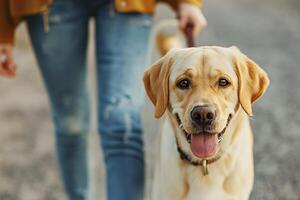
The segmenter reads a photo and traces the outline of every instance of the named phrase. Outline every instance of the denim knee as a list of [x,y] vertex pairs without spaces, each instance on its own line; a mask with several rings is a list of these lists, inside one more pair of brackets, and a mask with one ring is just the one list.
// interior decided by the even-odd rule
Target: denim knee
[[90,122],[88,102],[87,98],[81,97],[73,97],[66,95],[62,95],[59,102],[58,102],[57,98],[55,102],[51,102],[53,122],[54,122],[55,130],[57,136],[85,136],[89,132],[89,128]]
[[101,102],[100,100],[99,123],[99,131],[101,135],[101,142],[103,147],[105,159],[109,159],[112,156],[128,155],[135,156],[139,158],[143,159],[143,143],[141,122],[140,115],[141,102],[138,102],[128,95],[125,95],[117,97],[111,97]]

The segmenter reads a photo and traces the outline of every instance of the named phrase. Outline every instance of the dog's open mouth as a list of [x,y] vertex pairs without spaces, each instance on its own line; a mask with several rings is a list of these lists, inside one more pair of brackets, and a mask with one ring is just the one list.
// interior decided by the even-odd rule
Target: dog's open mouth
[[186,137],[187,141],[190,145],[191,150],[195,156],[202,159],[210,157],[216,154],[217,148],[217,144],[221,142],[223,138],[223,136],[229,124],[232,117],[231,113],[228,117],[226,125],[221,132],[217,133],[189,133],[184,129],[178,114],[176,114],[177,121],[179,125],[179,128],[182,130]]

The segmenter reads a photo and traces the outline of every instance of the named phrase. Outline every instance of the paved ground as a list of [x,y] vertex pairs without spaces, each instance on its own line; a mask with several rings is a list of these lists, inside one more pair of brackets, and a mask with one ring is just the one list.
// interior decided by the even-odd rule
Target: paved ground
[[[209,22],[209,26],[198,39],[199,45],[217,45],[226,46],[235,45],[260,64],[270,75],[271,85],[264,98],[256,104],[254,109],[255,117],[252,122],[255,134],[255,154],[256,176],[254,188],[251,198],[253,200],[300,200],[300,175],[299,171],[300,163],[300,116],[298,112],[300,108],[300,71],[300,3],[296,0],[267,0],[263,1],[255,0],[229,0],[225,1],[213,0],[206,0],[204,10]],[[28,48],[28,42],[24,37],[24,29],[18,31],[18,40],[16,50],[16,58],[19,66],[18,77],[14,80],[8,80],[0,79],[0,200],[65,200],[58,176],[54,153],[52,133],[53,129],[49,116],[48,103],[41,79],[32,55]],[[99,153],[95,130],[91,138],[91,156],[94,186],[92,190],[97,199],[103,199],[103,185],[104,175]],[[153,152],[150,144],[155,134],[147,133],[147,147],[148,153],[147,162],[151,167]],[[165,15],[165,9],[161,8],[159,15]],[[151,178],[151,169],[148,168],[149,183]],[[150,119],[153,115],[144,117]],[[93,53],[93,46],[89,50]],[[90,58],[91,66],[94,62]],[[96,126],[93,121],[94,131]]]

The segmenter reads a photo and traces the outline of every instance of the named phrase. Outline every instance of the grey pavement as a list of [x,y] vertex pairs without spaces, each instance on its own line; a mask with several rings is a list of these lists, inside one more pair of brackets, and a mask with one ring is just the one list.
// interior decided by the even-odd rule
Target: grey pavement
[[[253,126],[255,139],[254,147],[255,163],[255,182],[251,200],[300,200],[300,117],[298,113],[300,109],[300,14],[300,0],[229,0],[225,1],[215,0],[205,0],[204,5],[204,12],[208,20],[209,25],[197,40],[197,44],[202,45],[237,46],[246,54],[268,72],[271,82],[270,87],[264,97],[255,104],[254,109],[255,116],[251,122]],[[0,79],[0,200],[61,200],[65,199],[58,173],[54,150],[53,126],[50,120],[47,97],[44,88],[36,63],[30,50],[28,39],[24,31],[24,26],[18,30],[15,56],[18,64],[18,77],[13,80]],[[96,199],[104,199],[104,179],[105,179],[96,130],[95,116],[92,124],[90,158],[91,162],[92,194]],[[149,189],[153,172],[154,143],[156,134],[151,131],[156,124],[152,117],[150,105],[145,113],[147,164],[147,185]],[[90,70],[94,70],[93,52],[94,48],[92,44],[89,49]],[[165,8],[160,8],[156,20],[170,15]],[[94,88],[94,79],[92,71],[90,85]]]

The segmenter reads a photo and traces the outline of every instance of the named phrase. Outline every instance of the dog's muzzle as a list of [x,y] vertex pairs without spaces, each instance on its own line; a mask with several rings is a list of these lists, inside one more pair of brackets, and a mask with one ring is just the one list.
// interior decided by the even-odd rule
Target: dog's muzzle
[[[181,120],[178,114],[179,113],[175,113],[175,117],[178,124],[178,126],[184,133],[186,137],[188,143],[191,143],[191,136],[192,134],[187,132],[184,128]],[[219,132],[217,136],[218,136],[218,143],[220,143],[222,141],[223,137],[224,134],[232,118],[232,114],[229,114],[229,115],[227,119],[226,125],[221,132]]]

